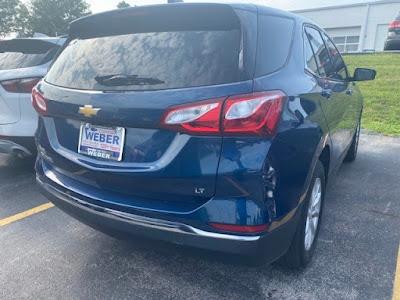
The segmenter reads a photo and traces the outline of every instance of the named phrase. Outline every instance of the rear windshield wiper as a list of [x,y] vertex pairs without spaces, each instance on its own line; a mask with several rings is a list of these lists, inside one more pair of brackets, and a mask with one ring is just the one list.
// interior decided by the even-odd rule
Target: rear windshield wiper
[[111,74],[113,75],[97,75],[94,79],[100,84],[106,86],[117,86],[140,85],[152,85],[161,84],[165,83],[165,82],[156,78],[150,78],[140,77],[137,75]]

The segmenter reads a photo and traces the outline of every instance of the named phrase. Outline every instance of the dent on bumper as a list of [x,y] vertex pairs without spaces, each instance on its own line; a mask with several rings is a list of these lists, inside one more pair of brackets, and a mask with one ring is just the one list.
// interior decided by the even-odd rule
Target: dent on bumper
[[186,224],[136,215],[111,209],[88,202],[82,199],[68,194],[45,182],[37,178],[37,181],[41,188],[42,193],[52,202],[61,209],[75,218],[88,225],[97,229],[111,230],[130,235],[142,236],[149,238],[173,243],[183,245],[212,250],[238,254],[245,254],[262,253],[265,259],[272,261],[278,258],[286,252],[289,246],[295,230],[297,223],[293,221],[286,225],[267,234],[254,236],[246,236],[218,233],[205,231]]

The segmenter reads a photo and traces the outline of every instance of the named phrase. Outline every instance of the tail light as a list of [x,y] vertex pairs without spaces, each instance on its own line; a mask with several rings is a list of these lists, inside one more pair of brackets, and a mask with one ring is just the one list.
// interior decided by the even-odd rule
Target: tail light
[[256,233],[265,231],[269,226],[269,224],[257,225],[252,226],[250,225],[235,225],[229,224],[213,223],[209,223],[207,224],[216,229],[230,232],[241,233]]
[[270,92],[262,92],[245,95],[232,96],[227,99],[225,105],[223,125],[223,131],[225,135],[246,135],[271,136],[275,135],[279,122],[284,102],[286,95],[280,91],[274,91]]
[[41,79],[41,77],[33,77],[35,78],[14,79],[0,82],[0,83],[4,89],[8,92],[13,93],[31,93],[33,88]]
[[190,134],[207,135],[220,135],[220,117],[224,98],[219,98],[217,99],[196,102],[196,104],[186,104],[172,107],[165,112],[161,122],[160,127]]
[[1,83],[2,87],[8,92],[13,93],[19,93],[19,87],[18,89],[19,80],[17,79],[15,79],[13,80],[2,81]]
[[286,96],[282,91],[267,91],[241,95],[237,95],[226,98],[220,98],[171,107],[164,113],[159,127],[195,135],[238,135],[261,136],[274,136],[278,127],[279,122]]
[[390,23],[389,27],[390,29],[395,28],[400,28],[400,21],[394,21]]
[[32,92],[31,98],[32,104],[35,109],[38,113],[38,114],[43,115],[47,113],[47,102],[45,98],[35,89],[33,89]]

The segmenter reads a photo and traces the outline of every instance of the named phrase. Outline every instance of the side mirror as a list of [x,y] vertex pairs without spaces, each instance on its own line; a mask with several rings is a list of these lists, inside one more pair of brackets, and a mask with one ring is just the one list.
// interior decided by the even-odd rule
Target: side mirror
[[376,76],[377,72],[375,70],[364,68],[356,68],[352,80],[355,81],[363,81],[374,80]]

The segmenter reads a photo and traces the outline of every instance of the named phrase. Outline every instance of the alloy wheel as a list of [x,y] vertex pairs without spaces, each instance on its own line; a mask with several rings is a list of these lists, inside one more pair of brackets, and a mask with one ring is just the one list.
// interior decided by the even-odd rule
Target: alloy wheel
[[359,123],[356,130],[355,145],[355,152],[357,152],[358,148],[359,141],[360,129],[360,123]]
[[307,212],[307,217],[306,222],[304,243],[306,251],[310,250],[314,241],[316,234],[319,222],[320,213],[322,198],[322,184],[320,178],[316,178],[314,184],[311,195]]

